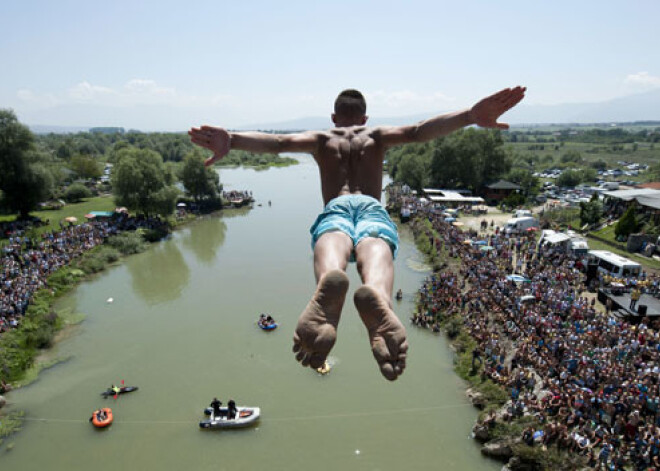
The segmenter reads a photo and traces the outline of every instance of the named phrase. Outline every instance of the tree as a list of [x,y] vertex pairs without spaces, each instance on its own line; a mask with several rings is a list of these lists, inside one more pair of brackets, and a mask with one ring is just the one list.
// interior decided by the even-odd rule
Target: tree
[[0,110],[0,190],[3,196],[2,205],[13,211],[18,211],[21,218],[27,218],[30,211],[36,208],[37,204],[50,196],[53,184],[53,178],[47,168],[38,161],[38,156],[34,151],[34,137],[27,127],[19,123],[12,110]]
[[569,169],[564,171],[563,171],[557,179],[557,185],[561,187],[574,187],[579,184],[583,181],[583,173],[579,170],[575,170]]
[[639,224],[637,220],[635,206],[630,206],[619,220],[615,226],[615,236],[627,237],[628,235],[637,231]]
[[395,176],[395,180],[405,183],[420,194],[423,188],[428,186],[430,182],[430,160],[428,156],[416,154],[411,154],[402,158],[398,164]]
[[560,161],[563,163],[581,163],[582,161],[582,157],[580,153],[578,151],[574,150],[570,150],[568,151],[562,155]]
[[195,151],[185,156],[181,176],[181,180],[187,192],[198,202],[204,198],[215,198],[219,191],[219,177],[217,172],[210,167],[205,167],[204,162],[205,160],[200,151]]
[[101,176],[103,171],[102,165],[93,157],[89,155],[76,154],[71,158],[69,166],[80,178],[86,179],[97,178]]
[[113,191],[116,204],[148,215],[156,213],[166,216],[174,210],[174,201],[176,197],[176,189],[170,190],[167,184],[162,158],[158,153],[147,149],[123,148],[117,154],[117,162],[113,169],[112,180]]
[[510,170],[511,166],[510,158],[504,150],[501,132],[494,130],[478,130],[470,128],[465,130],[459,131],[436,141],[432,152],[431,171],[431,184],[440,188],[467,188],[478,193],[482,191],[487,184],[499,178]]
[[580,220],[582,225],[591,225],[596,224],[600,221],[603,212],[603,208],[596,192],[592,197],[589,202],[580,202]]
[[64,199],[69,202],[78,202],[84,198],[88,198],[92,195],[91,190],[84,185],[80,183],[74,183],[67,188],[64,195]]

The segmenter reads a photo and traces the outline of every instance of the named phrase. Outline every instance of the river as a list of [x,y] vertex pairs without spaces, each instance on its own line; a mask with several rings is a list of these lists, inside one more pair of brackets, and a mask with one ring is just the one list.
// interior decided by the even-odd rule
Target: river
[[[478,412],[466,402],[463,383],[452,371],[452,355],[443,336],[408,327],[410,346],[408,368],[403,376],[393,384],[382,378],[371,354],[365,330],[352,303],[352,293],[360,284],[354,265],[349,266],[350,288],[331,361],[335,366],[326,377],[298,365],[291,351],[293,329],[314,288],[308,229],[322,205],[316,165],[310,157],[302,156],[300,165],[259,171],[248,169],[219,170],[225,189],[252,189],[256,199],[255,209],[201,218],[145,252],[131,257],[63,297],[57,308],[84,314],[86,318],[51,353],[67,360],[41,373],[37,382],[10,394],[11,408],[26,410],[24,429],[0,446],[0,467],[4,470],[241,470],[427,470],[496,470],[502,465],[483,458],[469,432]],[[261,407],[262,417],[257,427],[235,431],[199,430],[202,409],[215,397]],[[394,304],[405,325],[414,305],[414,294],[427,274],[409,233],[403,230],[401,248],[396,264],[395,289],[402,288],[405,299]],[[112,406],[115,422],[106,430],[96,430],[86,421],[95,407]],[[108,386],[121,381],[141,387],[138,392],[104,400],[98,394]],[[258,329],[254,322],[262,311],[270,313],[281,325],[269,334]]]

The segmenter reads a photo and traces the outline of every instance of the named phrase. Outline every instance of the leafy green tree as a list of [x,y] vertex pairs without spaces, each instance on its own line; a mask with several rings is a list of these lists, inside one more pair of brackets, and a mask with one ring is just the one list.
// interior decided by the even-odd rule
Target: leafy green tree
[[511,161],[504,149],[501,132],[493,130],[479,130],[471,128],[451,134],[436,141],[432,152],[431,173],[431,184],[440,188],[467,188],[478,193],[482,191],[486,185],[506,174],[511,169]]
[[27,127],[21,124],[11,110],[0,110],[0,188],[3,197],[2,205],[11,210],[20,212],[20,218],[26,218],[31,210],[35,209],[38,203],[51,196],[53,184],[53,177],[45,166],[38,161],[38,155],[34,151],[34,137]]
[[166,216],[174,210],[174,203],[176,192],[168,189],[163,161],[160,155],[152,150],[131,148],[124,148],[117,153],[117,162],[113,168],[112,183],[116,204],[148,215],[156,213]]
[[65,191],[64,195],[64,199],[69,202],[78,202],[85,198],[88,198],[92,196],[91,190],[84,185],[80,183],[74,183],[68,187]]
[[557,179],[557,185],[561,187],[574,187],[579,184],[583,181],[583,171],[569,169],[562,172],[560,176]]
[[403,157],[398,164],[396,173],[395,180],[403,182],[420,193],[424,187],[428,187],[430,180],[430,170],[431,162],[428,155],[420,155],[415,153]]
[[521,168],[513,168],[507,175],[505,179],[521,186],[523,194],[530,196],[538,194],[539,190],[539,179],[533,175],[531,171]]
[[630,206],[619,220],[615,226],[615,234],[617,237],[621,236],[626,237],[632,233],[636,232],[639,226],[639,224],[637,220],[636,211],[634,206]]
[[198,202],[204,198],[215,198],[219,191],[219,177],[217,172],[210,167],[205,167],[204,162],[204,158],[200,152],[196,151],[185,156],[181,176],[181,180],[187,192]]
[[90,155],[77,154],[71,157],[69,165],[70,169],[74,171],[80,178],[87,179],[91,179],[100,177],[103,171],[102,164]]
[[603,208],[596,192],[592,197],[589,202],[584,203],[580,203],[580,220],[582,225],[588,224],[589,225],[597,224],[600,220],[602,216],[603,212]]

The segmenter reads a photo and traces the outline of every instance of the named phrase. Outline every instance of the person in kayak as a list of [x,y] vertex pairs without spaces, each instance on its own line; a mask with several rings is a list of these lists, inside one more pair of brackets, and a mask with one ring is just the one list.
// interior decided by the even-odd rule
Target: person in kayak
[[211,408],[212,406],[213,418],[219,417],[217,418],[219,418],[221,414],[220,408],[222,404],[223,403],[217,399],[219,398],[215,397],[214,397],[212,402],[210,404]]
[[121,389],[122,388],[115,386],[117,385],[112,384],[110,388],[111,391],[116,395],[120,393]]
[[188,131],[192,142],[213,152],[213,156],[206,160],[207,167],[225,157],[231,149],[277,154],[291,152],[312,154],[319,167],[322,198],[325,208],[311,227],[314,269],[317,285],[315,293],[299,318],[295,332],[293,350],[297,360],[305,367],[320,368],[336,342],[337,329],[348,287],[348,278],[345,272],[349,261],[355,261],[363,284],[354,294],[354,303],[367,330],[372,352],[384,377],[394,381],[405,369],[408,346],[405,328],[393,311],[392,296],[394,274],[393,261],[398,249],[397,228],[380,202],[382,190],[383,162],[387,150],[398,145],[427,142],[467,126],[476,125],[489,128],[508,129],[508,125],[497,121],[500,116],[522,100],[526,89],[519,86],[504,89],[479,101],[469,109],[437,116],[412,125],[367,127],[366,101],[359,91],[352,89],[342,91],[336,99],[332,119],[335,129],[286,134],[255,132],[229,132],[224,128],[205,125]]

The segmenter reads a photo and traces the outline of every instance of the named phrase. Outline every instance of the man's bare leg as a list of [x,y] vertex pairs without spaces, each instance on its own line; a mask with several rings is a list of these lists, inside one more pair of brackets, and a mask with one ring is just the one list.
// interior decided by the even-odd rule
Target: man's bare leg
[[354,303],[368,331],[372,351],[383,375],[389,380],[395,380],[404,371],[406,364],[406,358],[408,347],[405,328],[393,311],[391,299],[392,294],[394,273],[392,252],[387,242],[381,239],[373,238],[366,238],[361,241],[356,248],[357,267],[364,285],[357,290],[354,295]]
[[317,287],[315,293],[300,317],[294,335],[294,343],[293,350],[296,354],[296,359],[304,366],[310,366],[315,369],[323,365],[336,340],[336,331],[348,287],[348,278],[345,272],[353,247],[352,239],[347,235],[338,231],[324,233],[317,241],[314,251],[314,269],[317,282]]

